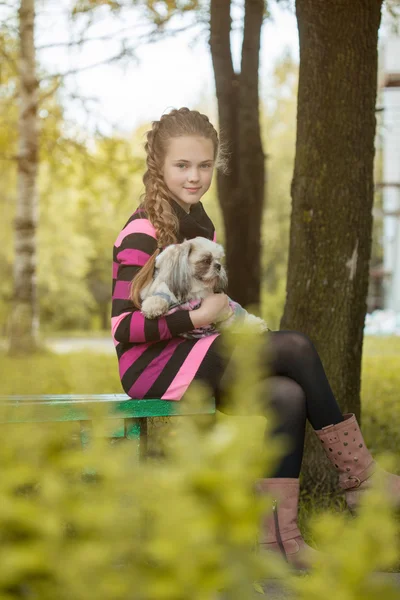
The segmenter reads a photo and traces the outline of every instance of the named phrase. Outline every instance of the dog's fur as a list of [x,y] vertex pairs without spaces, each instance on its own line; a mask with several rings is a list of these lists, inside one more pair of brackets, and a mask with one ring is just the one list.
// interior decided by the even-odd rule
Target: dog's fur
[[[221,245],[202,237],[197,237],[179,244],[173,244],[164,249],[156,259],[153,281],[141,291],[142,304],[141,309],[146,318],[153,319],[165,315],[173,305],[182,304],[192,300],[201,300],[213,293],[223,292],[226,288],[228,283],[226,271],[222,263],[224,256],[224,250]],[[245,323],[258,324],[263,331],[268,329],[264,321],[248,313],[240,307],[242,316]]]

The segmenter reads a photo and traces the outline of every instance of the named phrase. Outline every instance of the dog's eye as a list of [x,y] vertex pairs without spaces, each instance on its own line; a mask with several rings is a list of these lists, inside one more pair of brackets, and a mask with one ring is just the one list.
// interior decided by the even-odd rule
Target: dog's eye
[[205,264],[210,265],[212,261],[212,258],[210,257],[206,257],[208,258],[205,258],[201,261]]

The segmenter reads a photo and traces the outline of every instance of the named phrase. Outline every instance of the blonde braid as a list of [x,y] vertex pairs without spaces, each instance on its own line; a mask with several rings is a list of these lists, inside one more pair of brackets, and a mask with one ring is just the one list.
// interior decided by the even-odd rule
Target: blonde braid
[[145,209],[151,222],[155,228],[157,233],[158,245],[164,247],[170,244],[176,243],[177,239],[176,235],[179,227],[178,219],[173,212],[169,200],[170,194],[157,164],[157,158],[154,146],[154,140],[158,132],[161,122],[169,115],[163,115],[160,121],[153,122],[152,128],[147,134],[147,141],[145,145],[145,149],[147,156],[147,170],[143,178],[146,189],[144,204]]

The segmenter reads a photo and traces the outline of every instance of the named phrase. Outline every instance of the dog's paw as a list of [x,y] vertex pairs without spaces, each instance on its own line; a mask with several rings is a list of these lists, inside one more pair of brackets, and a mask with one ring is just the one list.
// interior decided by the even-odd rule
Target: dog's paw
[[265,321],[261,318],[256,316],[249,313],[247,313],[244,321],[245,325],[251,326],[256,328],[262,332],[270,331]]
[[153,319],[165,315],[168,311],[169,307],[169,303],[166,299],[159,296],[151,296],[142,301],[141,311],[144,316],[149,319]]

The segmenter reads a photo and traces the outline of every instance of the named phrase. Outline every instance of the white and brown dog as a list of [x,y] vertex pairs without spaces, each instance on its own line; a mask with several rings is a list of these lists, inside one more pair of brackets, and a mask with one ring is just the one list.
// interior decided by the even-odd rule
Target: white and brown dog
[[[174,307],[180,306],[195,300],[199,302],[210,294],[225,291],[228,281],[226,271],[222,263],[224,256],[224,250],[221,245],[202,237],[196,238],[166,247],[156,259],[153,281],[141,291],[142,306],[141,310],[145,317],[152,319],[165,315]],[[261,319],[249,313],[238,304],[230,300],[231,311],[227,320],[220,324],[229,327],[233,321],[256,325],[263,331],[269,330],[266,323]]]

